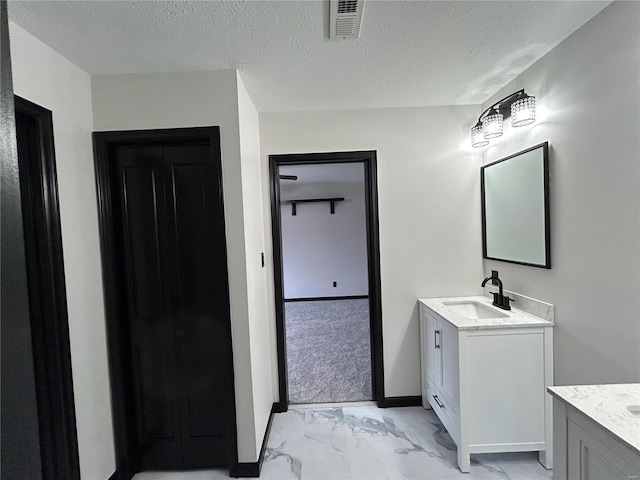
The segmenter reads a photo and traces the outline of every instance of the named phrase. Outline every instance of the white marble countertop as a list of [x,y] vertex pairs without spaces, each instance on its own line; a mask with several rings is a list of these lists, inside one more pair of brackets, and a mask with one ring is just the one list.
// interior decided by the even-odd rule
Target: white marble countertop
[[[550,394],[581,412],[610,432],[628,446],[640,453],[640,384],[606,384],[599,385],[558,386],[546,388]],[[632,413],[628,408],[629,406],[636,407],[636,413]]]
[[[466,297],[426,298],[418,300],[425,306],[461,330],[501,328],[510,327],[521,327],[553,326],[553,321],[547,320],[533,315],[514,307],[510,310],[502,310],[492,305],[492,301],[488,298],[483,296],[468,296]],[[507,317],[495,318],[469,319],[444,303],[477,302],[488,308],[500,313],[507,315]]]

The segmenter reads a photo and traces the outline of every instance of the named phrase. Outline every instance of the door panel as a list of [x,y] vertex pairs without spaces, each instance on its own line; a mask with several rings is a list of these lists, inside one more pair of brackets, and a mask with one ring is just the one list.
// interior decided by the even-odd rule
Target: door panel
[[169,227],[174,240],[171,245],[173,281],[174,318],[178,334],[176,338],[179,353],[177,361],[182,417],[182,436],[184,461],[196,468],[207,467],[214,455],[216,464],[224,464],[227,457],[224,416],[224,404],[220,403],[223,393],[219,388],[225,378],[219,374],[226,369],[223,356],[230,333],[224,307],[226,299],[226,278],[223,274],[226,261],[223,230],[214,227],[223,223],[214,220],[222,218],[222,204],[215,199],[220,197],[219,185],[209,164],[210,150],[208,146],[190,146],[165,146],[164,152],[167,192],[171,192],[171,212]]
[[185,409],[187,413],[183,429],[184,462],[194,468],[205,468],[210,467],[212,462],[222,466],[227,463],[228,452],[226,447],[225,414],[227,410],[223,401],[223,389],[224,381],[223,372],[225,367],[219,351],[215,350],[210,344],[198,344],[194,342],[188,345],[184,345],[182,358],[184,359],[186,373],[184,395]]
[[456,412],[459,411],[459,382],[458,378],[459,364],[459,359],[458,330],[453,325],[443,320],[439,322],[439,326],[441,333],[442,350],[441,365],[441,380],[440,387],[443,395]]
[[208,242],[213,241],[211,229],[207,227],[207,201],[205,187],[206,175],[202,165],[172,165],[173,201],[175,227],[176,253],[177,296],[176,301],[180,315],[204,315],[212,313],[212,292],[207,288],[211,283],[211,275]]
[[[572,420],[569,419],[567,429],[567,445],[568,449],[567,468],[567,478],[581,480],[626,480],[638,478],[639,470],[638,465],[631,465],[599,440]],[[603,433],[601,440],[610,441],[608,434]]]
[[186,365],[186,380],[188,404],[188,429],[190,437],[222,436],[224,432],[220,429],[221,423],[218,411],[210,400],[217,398],[216,385],[214,381],[203,381],[209,374],[212,365],[216,365],[214,351],[209,344],[192,344],[183,347],[183,355]]
[[164,314],[165,306],[162,276],[158,210],[156,204],[157,193],[154,166],[125,166],[122,170],[126,221],[129,247],[128,258],[131,270],[131,288],[133,307],[137,317],[153,317]]
[[439,339],[438,322],[435,317],[427,313],[426,316],[426,336],[424,340],[427,348],[427,376],[437,384],[440,385],[441,381],[440,366],[440,347],[441,340]]
[[154,440],[175,438],[175,427],[172,413],[170,379],[170,348],[143,348],[137,347],[135,357],[135,368],[138,400],[141,404],[142,415],[138,417],[138,433],[141,440],[146,442]]
[[167,213],[164,191],[162,162],[163,156],[161,147],[123,147],[116,150],[115,177],[120,207],[118,220],[120,224],[128,313],[126,321],[132,361],[131,365],[135,403],[132,410],[138,427],[135,442],[139,470],[162,468],[179,469],[182,465],[182,452],[179,426],[180,420],[175,360],[174,330],[170,294],[170,269],[165,260],[168,256]]

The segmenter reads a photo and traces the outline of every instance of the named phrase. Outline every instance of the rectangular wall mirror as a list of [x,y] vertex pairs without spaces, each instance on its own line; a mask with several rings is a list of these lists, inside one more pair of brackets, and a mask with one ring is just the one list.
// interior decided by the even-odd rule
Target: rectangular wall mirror
[[481,192],[483,239],[483,258],[544,268],[551,268],[550,254],[549,209],[549,172],[548,141],[481,167]]

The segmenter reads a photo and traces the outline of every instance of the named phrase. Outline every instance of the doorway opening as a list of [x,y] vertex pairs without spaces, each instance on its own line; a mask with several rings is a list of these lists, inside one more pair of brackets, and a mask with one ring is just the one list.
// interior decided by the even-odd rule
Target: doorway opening
[[372,151],[311,154],[270,155],[270,162],[276,315],[279,378],[280,410],[285,411],[289,403],[318,403],[375,400],[380,404],[384,399],[377,204],[376,154]]

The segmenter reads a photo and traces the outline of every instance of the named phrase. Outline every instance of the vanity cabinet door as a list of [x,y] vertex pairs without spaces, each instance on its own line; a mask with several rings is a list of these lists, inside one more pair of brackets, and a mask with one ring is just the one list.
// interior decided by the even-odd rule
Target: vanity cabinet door
[[427,347],[426,350],[427,351],[426,366],[427,378],[432,381],[438,386],[441,382],[441,363],[440,359],[441,345],[440,332],[438,319],[434,316],[426,313],[425,317],[426,325],[426,329],[424,341]]
[[446,321],[440,321],[438,326],[441,348],[441,372],[440,381],[438,386],[442,394],[450,405],[457,411],[459,406],[459,359],[458,336],[458,330],[453,325]]
[[567,478],[583,480],[622,480],[637,479],[640,474],[640,465],[632,466],[597,439],[571,420],[568,420],[567,447]]
[[447,321],[429,313],[423,315],[425,329],[423,341],[426,345],[426,376],[444,397],[448,404],[452,405],[456,411],[458,410],[459,382],[458,368],[459,364],[458,351],[458,330]]

